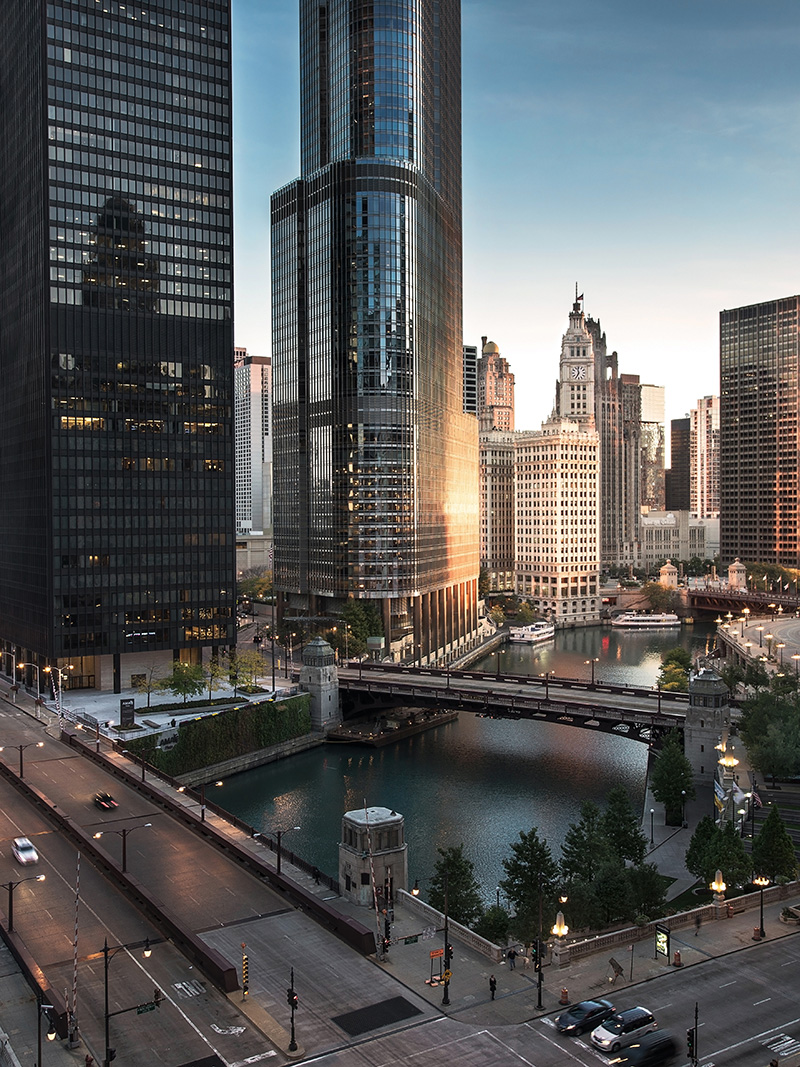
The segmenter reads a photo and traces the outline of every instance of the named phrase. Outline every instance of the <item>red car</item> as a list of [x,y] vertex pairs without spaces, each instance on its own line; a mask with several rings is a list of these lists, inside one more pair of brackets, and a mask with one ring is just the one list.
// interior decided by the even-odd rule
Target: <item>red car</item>
[[118,807],[118,803],[110,794],[103,792],[97,792],[94,797],[94,804],[98,807],[104,810],[111,810]]

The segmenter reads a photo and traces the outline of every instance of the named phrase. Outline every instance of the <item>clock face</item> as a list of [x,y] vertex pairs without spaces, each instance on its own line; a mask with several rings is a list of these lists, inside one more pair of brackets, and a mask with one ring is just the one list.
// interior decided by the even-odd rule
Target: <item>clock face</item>
[[582,366],[572,366],[571,371],[571,376],[573,380],[580,381],[586,380],[587,376],[587,367],[580,365]]

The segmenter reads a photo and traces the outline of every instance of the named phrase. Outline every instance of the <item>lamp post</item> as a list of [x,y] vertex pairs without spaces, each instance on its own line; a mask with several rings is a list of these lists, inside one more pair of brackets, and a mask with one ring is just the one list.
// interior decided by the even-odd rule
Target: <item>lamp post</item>
[[763,647],[762,646],[762,638],[764,629],[764,625],[760,625],[756,627],[756,629],[759,635],[759,648]]
[[8,932],[13,932],[13,903],[14,899],[13,894],[15,889],[24,882],[31,881],[44,881],[47,875],[42,874],[25,878],[0,884],[0,888],[5,888],[8,892]]
[[134,826],[115,830],[114,829],[101,831],[96,832],[93,836],[96,839],[100,839],[104,834],[111,833],[115,834],[121,837],[122,841],[122,872],[127,874],[127,838],[130,833],[139,828],[148,828],[153,825],[149,823],[139,824]]
[[742,635],[743,637],[744,626],[749,623],[749,618],[750,610],[747,606],[742,609],[742,617],[743,615],[742,624]]
[[[149,958],[151,951],[149,937],[143,944],[140,942],[117,946],[110,949],[106,938],[104,942],[103,952],[104,962],[104,1010],[105,1032],[105,1051],[103,1067],[110,1067],[110,1063],[116,1057],[116,1050],[110,1048],[110,1031],[109,1022],[111,1014],[109,1010],[109,965],[111,960],[121,951],[139,947],[143,948],[143,958]],[[159,1004],[160,996],[156,996],[155,1001]],[[160,991],[156,989],[156,994],[160,995]],[[125,1011],[133,1009],[122,1009]]]
[[[291,832],[298,831],[302,828],[299,825],[294,827],[282,828],[278,830],[267,830],[266,833],[275,837],[277,842],[277,874],[281,874],[282,839],[285,834]],[[258,833],[253,836],[259,837],[264,835]],[[416,896],[419,891],[417,884],[417,891]]]
[[17,669],[21,670],[27,668],[32,668],[36,670],[37,700],[41,699],[41,687],[40,670],[38,664],[32,662],[30,663],[20,663],[16,664]]
[[657,692],[657,713],[660,714],[661,710],[661,684],[660,680],[656,682]]
[[450,966],[451,958],[449,940],[448,894],[448,871],[445,867],[444,876],[444,988],[442,1002],[443,1007],[450,1004],[449,990],[450,974]]
[[52,675],[55,671],[58,677],[57,698],[59,715],[61,712],[62,702],[61,700],[63,684],[63,677],[67,671],[75,669],[73,664],[67,664],[63,669],[56,666],[47,666],[43,668],[44,672]]
[[686,790],[681,790],[682,810],[682,827],[686,827],[685,812]]
[[599,657],[595,657],[583,662],[591,666],[591,685],[593,686],[595,683],[595,664],[599,662]]
[[292,966],[290,973],[290,986],[287,992],[287,997],[291,1012],[291,1034],[289,1048],[290,1051],[297,1051],[297,1046],[295,1032],[295,1012],[298,1006],[298,997],[294,987],[294,975]]
[[760,922],[759,935],[762,940],[765,937],[764,922],[764,888],[770,884],[770,879],[763,875],[759,875],[753,878],[753,884],[759,886],[760,896]]
[[42,1067],[42,1035],[41,1020],[43,1013],[48,1020],[49,1026],[46,1037],[48,1041],[54,1041],[57,1035],[52,1019],[46,1012],[53,1009],[54,1005],[44,1003],[43,1000],[41,990],[37,988],[37,1012],[38,1046],[38,1056],[37,1067]]
[[795,667],[796,679],[799,675],[798,668],[798,664],[800,661],[800,654],[795,653],[791,657],[795,662]]
[[654,844],[654,808],[650,808],[650,842],[651,848]]
[[768,633],[764,636],[767,642],[767,657],[771,659],[771,647],[774,637],[772,633]]
[[24,777],[23,772],[24,768],[23,761],[23,751],[29,747],[44,747],[44,741],[14,745],[0,746],[0,752],[4,751],[5,747],[17,749],[19,750],[19,776],[21,780]]
[[554,673],[550,671],[546,671],[539,676],[544,678],[545,690],[545,699],[549,701],[549,678]]
[[780,666],[783,667],[783,649],[786,647],[785,642],[778,642],[776,645],[776,649],[780,650]]
[[[206,783],[200,783],[200,795],[201,813],[200,811],[201,822],[205,822],[206,800],[205,793]],[[224,784],[222,780],[218,780],[213,783],[216,787],[220,787]]]
[[715,904],[720,905],[724,902],[724,894],[727,887],[725,882],[723,880],[722,871],[717,869],[714,882],[711,883],[709,887],[715,894],[714,900]]

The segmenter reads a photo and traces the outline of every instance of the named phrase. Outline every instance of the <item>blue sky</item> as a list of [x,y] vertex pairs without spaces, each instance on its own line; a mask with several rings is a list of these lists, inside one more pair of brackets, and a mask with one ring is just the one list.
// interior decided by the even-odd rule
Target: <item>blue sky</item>
[[[682,417],[703,394],[718,393],[718,311],[800,292],[798,181],[800,170],[800,86],[796,54],[800,31],[798,0],[670,0],[660,5],[648,0],[463,0],[464,339],[478,345],[483,334],[496,342],[516,375],[518,429],[536,428],[552,407],[559,352],[576,281],[586,298],[585,311],[599,318],[624,372],[666,387],[666,418]],[[257,355],[269,353],[269,196],[299,174],[298,10],[296,0],[232,0],[234,25],[236,341]]]

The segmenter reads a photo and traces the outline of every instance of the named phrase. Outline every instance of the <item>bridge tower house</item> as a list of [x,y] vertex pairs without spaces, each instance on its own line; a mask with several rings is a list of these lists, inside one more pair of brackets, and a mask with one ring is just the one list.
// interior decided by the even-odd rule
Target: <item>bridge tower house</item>
[[339,876],[340,890],[345,899],[359,906],[372,907],[374,902],[373,880],[380,910],[386,910],[389,921],[397,890],[408,888],[408,847],[404,837],[404,816],[385,807],[369,807],[346,812],[342,820],[342,839],[339,845]]
[[684,746],[685,754],[692,767],[695,784],[710,784],[714,780],[719,753],[716,747],[721,737],[726,735],[731,725],[731,713],[729,691],[719,674],[711,668],[703,666],[689,677],[689,704],[685,719]]
[[301,689],[310,694],[311,700],[310,714],[313,729],[319,731],[327,731],[339,725],[342,720],[339,695],[339,683],[334,651],[330,645],[318,635],[303,648],[300,681]]

